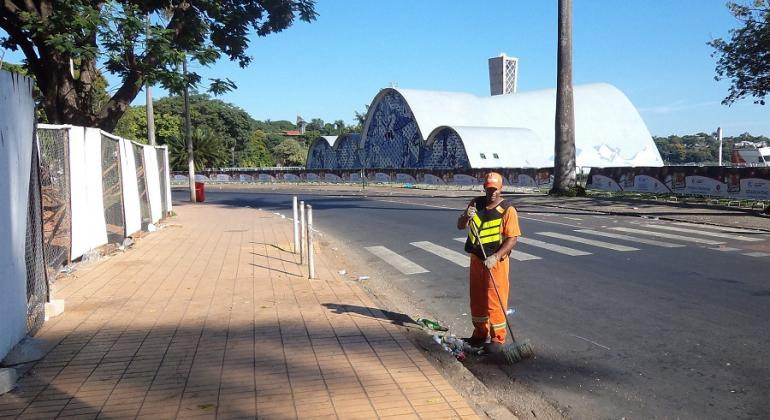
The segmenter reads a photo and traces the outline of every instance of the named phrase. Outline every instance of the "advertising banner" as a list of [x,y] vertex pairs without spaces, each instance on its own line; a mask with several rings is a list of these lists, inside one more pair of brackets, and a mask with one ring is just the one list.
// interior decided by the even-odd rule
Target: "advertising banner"
[[669,166],[667,167],[621,168],[592,168],[589,177],[587,187],[600,190],[657,193],[669,193],[700,196],[758,200],[770,200],[770,167],[717,167]]

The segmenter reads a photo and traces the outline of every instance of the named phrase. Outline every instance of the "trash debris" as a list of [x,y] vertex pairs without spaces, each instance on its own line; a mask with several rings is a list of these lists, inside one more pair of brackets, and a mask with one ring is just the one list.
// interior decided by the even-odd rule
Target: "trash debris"
[[338,274],[342,275],[346,275],[347,274],[346,270],[342,269],[344,270],[340,270],[339,269]]
[[514,315],[516,311],[515,310],[514,308],[509,308],[506,310],[506,314],[510,316]]
[[75,270],[74,266],[70,264],[65,266],[60,269],[60,273],[67,274],[69,274]]
[[367,280],[371,277],[367,276],[359,276],[358,279],[360,281]]
[[147,232],[155,232],[157,229],[155,225],[151,223],[147,225]]
[[98,261],[101,257],[101,256],[98,251],[94,249],[90,249],[82,255],[81,260],[84,263],[90,263]]
[[443,326],[437,322],[429,319],[423,318],[418,318],[415,322],[419,325],[430,329],[436,331],[448,331],[448,328]]
[[285,215],[281,215],[283,214],[280,215],[282,219],[285,219],[286,218]]
[[463,313],[460,315],[464,316],[467,316],[467,313]]

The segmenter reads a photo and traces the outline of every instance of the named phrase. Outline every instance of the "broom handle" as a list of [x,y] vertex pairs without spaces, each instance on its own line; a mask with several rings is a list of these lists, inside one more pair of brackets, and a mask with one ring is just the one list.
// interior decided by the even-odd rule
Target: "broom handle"
[[[489,275],[498,299],[500,305],[503,310],[503,312],[506,322],[506,326],[511,336],[511,341],[516,342],[515,337],[510,324],[505,306],[504,306],[495,281],[490,269],[489,270],[484,263],[484,268]],[[469,223],[470,230],[474,235],[480,247],[485,261],[487,257],[484,247],[481,242],[480,234],[471,220]]]

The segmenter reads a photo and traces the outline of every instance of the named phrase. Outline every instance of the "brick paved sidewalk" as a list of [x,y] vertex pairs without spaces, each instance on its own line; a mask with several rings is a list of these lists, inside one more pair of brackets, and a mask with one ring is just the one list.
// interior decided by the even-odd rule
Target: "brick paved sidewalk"
[[140,240],[133,250],[81,268],[70,277],[57,281],[56,298],[66,299],[66,313],[47,322],[35,338],[42,339],[50,351],[20,382],[18,389],[0,397],[0,417],[47,418],[74,416],[80,418],[185,418],[197,416],[229,418],[477,418],[473,410],[428,361],[374,305],[358,285],[342,279],[322,255],[316,258],[316,280],[308,280],[305,269],[292,252],[291,221],[256,209],[190,204],[177,207],[178,216],[169,220],[167,227]]

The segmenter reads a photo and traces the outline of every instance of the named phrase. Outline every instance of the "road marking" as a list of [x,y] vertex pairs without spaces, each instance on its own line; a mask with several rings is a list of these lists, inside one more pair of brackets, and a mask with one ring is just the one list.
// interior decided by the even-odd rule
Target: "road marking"
[[584,220],[583,219],[575,217],[564,216],[564,218],[571,220],[580,221]]
[[660,225],[647,224],[642,227],[670,230],[678,232],[688,233],[706,236],[723,238],[741,241],[750,242],[755,242],[764,241],[764,239],[758,238],[751,238],[743,236],[737,235],[732,235],[727,233],[713,232],[704,231],[692,229],[681,228],[672,226]]
[[[515,250],[511,250],[509,257],[519,261],[538,260],[543,258],[533,255],[519,251]],[[461,242],[465,242],[467,238],[463,237],[458,238],[452,238],[456,241]]]
[[590,255],[593,253],[578,250],[558,245],[552,244],[531,238],[519,237],[518,242],[537,247],[549,250],[555,252],[571,256],[577,256]]
[[705,239],[665,233],[631,228],[617,227],[611,227],[610,229],[624,232],[641,234],[644,235],[660,237],[670,239],[679,240],[687,242],[692,242],[707,245],[719,245],[724,243],[724,242]]
[[383,246],[373,246],[369,247],[365,247],[366,250],[383,260],[401,272],[406,275],[430,272],[429,271],[385,247]]
[[703,229],[716,230],[725,232],[740,233],[765,234],[769,232],[764,231],[731,227],[708,225],[704,225],[696,224],[685,222],[673,222],[672,224],[676,225],[689,227],[699,229]]
[[581,243],[592,246],[604,248],[622,252],[636,251],[640,250],[637,248],[600,241],[569,235],[552,232],[537,232],[537,234],[554,238],[570,241]]
[[724,252],[726,252],[740,251],[743,250],[738,248],[724,247],[716,247],[714,248],[710,248],[708,249]]
[[576,232],[618,239],[639,243],[658,246],[663,247],[671,248],[678,247],[684,247],[685,245],[653,240],[641,238],[625,235],[599,231],[588,229],[580,229],[575,231]]
[[470,267],[470,259],[469,255],[458,252],[435,244],[427,241],[410,242],[410,244],[454,263],[462,267]]
[[409,205],[443,209],[458,210],[462,210],[466,207],[461,208],[446,206],[438,205],[434,205],[419,203],[408,202],[395,200],[373,199],[373,201],[378,201],[392,203]]
[[749,253],[743,253],[742,255],[753,257],[763,257],[770,256],[770,254],[761,252],[753,252]]
[[576,224],[565,223],[547,220],[543,220],[541,219],[523,216],[519,213],[519,219],[523,219],[546,223],[561,225],[575,228],[579,228],[584,227]]

